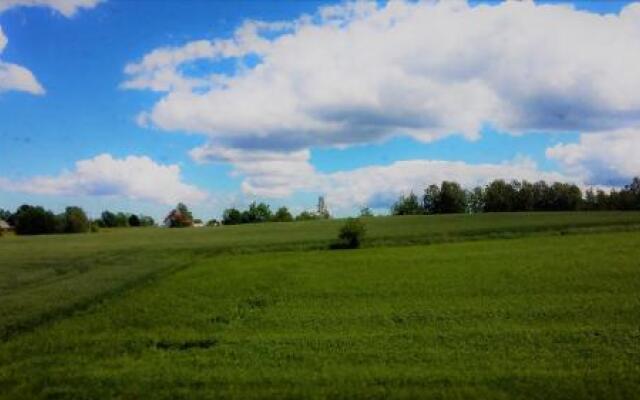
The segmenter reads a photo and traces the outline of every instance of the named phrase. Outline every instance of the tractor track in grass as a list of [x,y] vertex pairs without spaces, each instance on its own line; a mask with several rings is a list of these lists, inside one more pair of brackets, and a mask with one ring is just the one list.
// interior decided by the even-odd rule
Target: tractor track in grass
[[66,306],[45,312],[32,318],[28,319],[4,326],[0,334],[0,342],[6,342],[17,336],[34,331],[42,326],[51,324],[79,313],[87,311],[97,305],[108,301],[132,290],[139,289],[153,284],[163,278],[185,269],[195,264],[198,260],[188,260],[190,261],[164,269],[149,272],[129,281],[122,285],[98,294],[90,298],[84,299]]

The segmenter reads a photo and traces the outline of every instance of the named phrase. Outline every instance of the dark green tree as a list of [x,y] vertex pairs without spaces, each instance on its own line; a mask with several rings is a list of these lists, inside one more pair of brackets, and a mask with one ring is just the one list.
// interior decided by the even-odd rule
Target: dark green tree
[[242,214],[238,209],[234,208],[228,208],[230,209],[225,209],[223,213],[222,223],[225,225],[234,225],[242,223]]
[[512,183],[515,193],[512,206],[512,211],[533,211],[535,208],[535,193],[534,186],[532,183],[525,181],[513,181]]
[[9,221],[12,217],[13,213],[7,210],[1,209],[0,210],[0,220],[3,220],[9,223]]
[[597,198],[593,188],[590,188],[585,191],[585,195],[582,204],[582,209],[589,211],[597,210]]
[[107,210],[107,211],[102,212],[100,220],[103,227],[116,227],[117,225],[117,218],[115,214]]
[[242,211],[242,223],[258,223],[267,222],[272,219],[272,213],[268,204],[263,203],[259,203],[253,202],[249,206],[248,210]]
[[15,214],[15,230],[18,235],[34,235],[55,233],[57,229],[58,223],[54,214],[40,206],[22,205],[18,209]]
[[61,216],[62,223],[63,227],[62,228],[63,232],[68,233],[80,233],[89,232],[91,224],[86,214],[82,208],[74,206],[66,208],[64,213]]
[[116,215],[116,227],[128,227],[129,215],[123,212],[118,212]]
[[152,217],[144,215],[140,215],[140,226],[145,227],[155,226],[156,225],[155,221]]
[[141,221],[140,217],[134,214],[131,214],[128,219],[128,225],[132,227],[140,227],[141,225]]
[[551,191],[552,211],[571,211],[576,210],[580,207],[582,199],[582,194],[580,189],[574,184],[556,182],[550,187]]
[[396,203],[394,203],[391,209],[391,213],[394,215],[415,215],[424,214],[424,210],[421,206],[418,201],[418,197],[412,192],[407,196],[401,196]]
[[308,211],[303,211],[295,217],[296,221],[305,221],[314,220],[318,219],[318,217],[315,213]]
[[436,211],[441,214],[458,213],[464,213],[467,209],[465,192],[458,183],[449,181],[443,181],[440,188],[440,195],[437,206]]
[[467,212],[472,214],[479,213],[483,212],[485,207],[484,196],[484,191],[482,187],[479,186],[467,191],[466,192],[465,197],[466,195]]
[[276,222],[289,222],[293,221],[293,217],[291,213],[289,211],[287,207],[283,206],[278,209],[274,215],[272,220]]
[[485,207],[485,211],[490,212],[505,212],[512,211],[515,200],[516,192],[512,185],[502,180],[494,180],[486,187],[484,193]]

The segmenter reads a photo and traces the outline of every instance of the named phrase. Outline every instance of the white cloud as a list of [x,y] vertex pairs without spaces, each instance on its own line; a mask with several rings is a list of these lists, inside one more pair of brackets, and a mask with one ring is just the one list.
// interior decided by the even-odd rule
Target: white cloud
[[311,165],[309,151],[280,152],[230,149],[221,147],[205,146],[191,151],[192,158],[198,162],[229,162],[235,166],[234,174],[244,177],[242,188],[245,195],[272,198],[285,198],[296,192],[323,193],[336,210],[348,210],[358,206],[367,205],[379,208],[386,208],[400,195],[413,191],[419,195],[427,185],[448,180],[453,180],[468,188],[485,184],[495,179],[536,181],[540,180],[582,183],[579,176],[546,171],[541,171],[533,161],[525,157],[519,157],[512,161],[500,163],[470,164],[461,161],[419,160],[400,161],[384,166],[374,165],[347,171],[331,173],[321,173]]
[[585,181],[589,183],[619,186],[630,182],[633,177],[640,176],[640,128],[629,128],[606,132],[592,133],[580,135],[579,143],[560,144],[547,149],[546,153],[548,157],[559,161],[564,168],[574,174],[578,174],[585,177]]
[[[30,70],[22,66],[1,61],[0,59],[0,92],[7,91],[21,91],[36,95],[41,95],[46,92]],[[59,12],[66,17],[71,17],[80,9],[94,7],[103,0],[0,0],[0,14],[9,9],[22,6],[29,7],[49,7]],[[8,39],[4,34],[0,25],[0,56],[8,43]]]
[[200,163],[211,162],[225,162],[233,164],[235,168],[234,175],[243,176],[242,191],[246,194],[252,196],[262,196],[276,198],[282,198],[287,197],[300,190],[313,190],[318,183],[318,176],[314,168],[309,162],[310,152],[306,150],[287,152],[278,152],[259,150],[245,150],[231,149],[209,145],[192,150],[190,154],[193,159]]
[[524,157],[513,161],[495,164],[470,164],[458,161],[420,160],[399,161],[387,166],[370,166],[354,170],[329,174],[324,177],[323,189],[332,205],[342,208],[366,205],[378,208],[386,208],[401,194],[407,194],[411,191],[419,195],[430,184],[438,184],[445,180],[459,182],[465,189],[484,185],[495,179],[510,180],[514,179],[532,181],[545,180],[551,182],[556,181],[580,183],[576,178],[555,172],[548,172],[539,170],[534,162]]
[[104,0],[0,0],[0,13],[14,7],[48,7],[57,11],[67,17],[72,17],[79,9],[88,9],[94,7]]
[[1,27],[0,28],[0,53],[3,51],[6,46],[8,42],[8,40],[4,34]]
[[[30,71],[24,67],[14,64],[4,62],[0,60],[0,92],[13,90],[18,91],[23,91],[37,95],[44,94],[44,90]],[[0,56],[9,41],[4,34],[1,25],[0,28]]]
[[[367,142],[405,133],[425,141],[457,132],[474,139],[485,122],[511,132],[580,130],[591,131],[612,129],[640,123],[640,40],[640,4],[629,5],[618,15],[600,15],[578,10],[566,5],[537,5],[532,2],[506,2],[496,5],[471,6],[462,1],[416,2],[393,1],[377,7],[374,2],[349,4],[320,9],[316,15],[272,24],[254,21],[245,22],[231,39],[197,40],[180,47],[156,49],[125,69],[128,78],[122,87],[168,92],[143,118],[161,129],[202,133],[229,148],[256,148],[291,151],[317,145],[335,145]],[[184,73],[194,61],[215,63],[234,58],[240,66],[229,76]],[[253,66],[244,59],[255,55],[261,62]]]
[[202,202],[207,198],[207,194],[196,187],[183,182],[179,165],[162,165],[145,156],[131,156],[121,159],[117,159],[108,154],[102,154],[93,158],[76,162],[74,170],[64,172],[57,176],[48,176],[36,177],[22,181],[10,181],[6,179],[0,180],[0,187],[4,190],[22,192],[34,194],[63,195],[116,196],[137,200],[150,201],[163,204],[171,205],[181,201],[192,203]]

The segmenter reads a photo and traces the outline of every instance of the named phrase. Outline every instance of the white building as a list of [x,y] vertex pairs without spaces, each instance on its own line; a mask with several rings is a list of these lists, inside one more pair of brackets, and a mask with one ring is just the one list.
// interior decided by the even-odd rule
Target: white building
[[13,229],[11,225],[9,225],[6,221],[2,220],[0,220],[0,231],[8,231]]

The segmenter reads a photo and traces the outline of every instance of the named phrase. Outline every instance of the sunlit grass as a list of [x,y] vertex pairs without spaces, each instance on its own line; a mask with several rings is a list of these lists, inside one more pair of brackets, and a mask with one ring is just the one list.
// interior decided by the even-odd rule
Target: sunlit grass
[[124,229],[84,235],[0,238],[0,397],[81,398],[347,398],[632,398],[640,388],[640,296],[640,236],[637,230],[640,213],[543,213],[367,219],[368,235],[362,250],[327,251],[342,222],[326,221],[198,229]]

